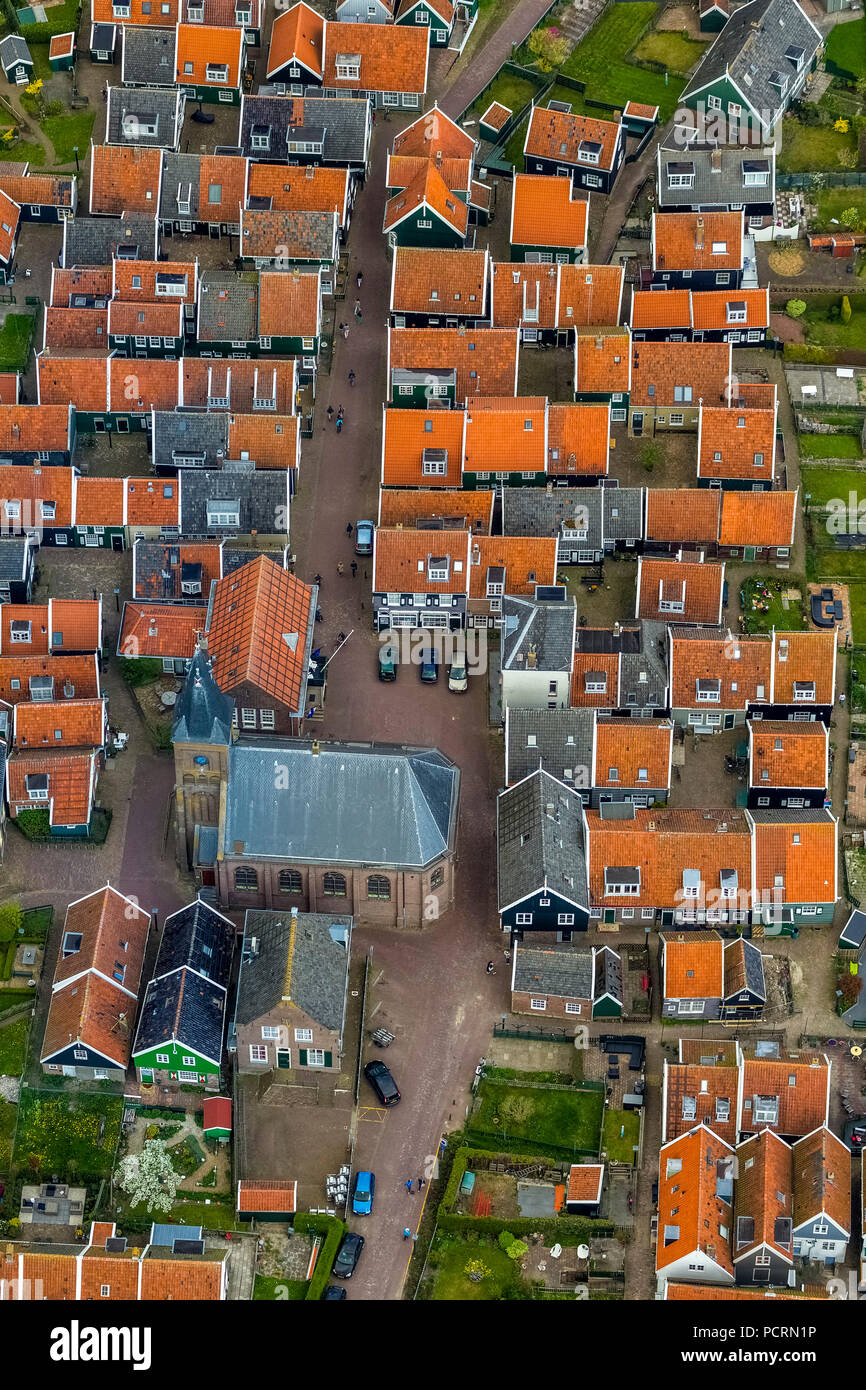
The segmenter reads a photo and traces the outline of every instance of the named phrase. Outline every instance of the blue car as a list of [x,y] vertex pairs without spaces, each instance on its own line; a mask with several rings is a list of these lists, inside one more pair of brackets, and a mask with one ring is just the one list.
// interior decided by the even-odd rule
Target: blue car
[[375,1176],[372,1172],[358,1171],[355,1180],[352,1205],[353,1215],[367,1215],[371,1214],[375,1190]]

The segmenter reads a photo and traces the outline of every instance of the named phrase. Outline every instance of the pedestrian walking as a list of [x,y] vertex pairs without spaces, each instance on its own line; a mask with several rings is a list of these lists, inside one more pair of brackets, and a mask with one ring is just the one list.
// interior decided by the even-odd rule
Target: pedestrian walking
[[338,642],[341,643],[346,640],[346,635],[342,630],[338,635]]
[[314,582],[317,586],[321,586],[322,581],[320,573],[314,576]]
[[404,1185],[408,1193],[412,1194],[413,1182],[411,1178],[405,1181]]
[[327,412],[328,422],[330,423],[333,417],[334,413],[333,406],[329,404],[327,408]]
[[359,270],[357,273],[356,280],[358,288],[362,287],[363,277],[363,271]]
[[336,431],[339,435],[342,431],[343,419],[342,415],[338,415],[336,421]]
[[419,1177],[417,1180],[418,1188],[419,1193],[423,1188],[425,1184],[425,1180]]
[[342,330],[344,339],[348,339],[349,333],[349,326],[350,325],[346,324],[342,326]]
[[510,950],[506,949],[504,953],[506,964],[510,964],[511,956]]
[[410,1228],[404,1228],[403,1233],[403,1237],[404,1241],[411,1238],[411,1232]]
[[492,960],[487,963],[486,970],[486,974],[495,974],[494,962]]
[[346,326],[342,321],[339,324],[339,331],[342,335]]
[[357,562],[353,560],[351,563],[352,577],[356,577],[358,567]]
[[359,299],[356,299],[354,309],[355,316],[360,320],[362,316],[361,304]]
[[337,570],[338,576],[343,576],[344,572],[344,567],[342,562],[338,562],[337,566]]
[[348,379],[350,387],[353,387],[355,383],[355,375],[354,370],[350,370],[348,375]]
[[346,526],[346,535],[351,536],[353,532],[353,525],[350,521]]
[[315,622],[323,622],[323,616],[321,612],[321,609],[317,607],[315,615]]

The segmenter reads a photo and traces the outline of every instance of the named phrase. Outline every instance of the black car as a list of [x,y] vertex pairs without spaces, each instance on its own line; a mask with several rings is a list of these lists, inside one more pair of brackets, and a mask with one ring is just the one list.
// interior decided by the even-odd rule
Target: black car
[[400,1102],[401,1094],[388,1067],[382,1061],[371,1061],[364,1066],[364,1073],[377,1095],[381,1103],[385,1106],[391,1106]]
[[356,1268],[365,1243],[364,1237],[349,1231],[343,1238],[337,1253],[332,1270],[333,1276],[344,1279],[351,1278]]
[[866,1118],[859,1117],[847,1121],[844,1129],[843,1140],[853,1154],[859,1154],[866,1150]]
[[346,1289],[332,1285],[328,1285],[323,1296],[323,1301],[339,1301],[348,1299]]

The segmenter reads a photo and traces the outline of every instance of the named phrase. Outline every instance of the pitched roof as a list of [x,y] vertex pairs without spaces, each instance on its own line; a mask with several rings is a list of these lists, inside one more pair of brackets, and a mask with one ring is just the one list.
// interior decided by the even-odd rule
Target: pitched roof
[[750,702],[769,702],[771,690],[771,644],[767,636],[733,636],[723,627],[701,627],[692,629],[673,627],[671,633],[671,706],[679,708],[698,708],[697,681],[719,681],[719,699],[715,706],[722,709],[746,709]]
[[100,693],[96,655],[66,656],[33,656],[0,657],[0,698],[11,706],[30,697],[31,688],[51,689],[53,698],[96,698]]
[[466,420],[464,469],[475,472],[515,472],[532,471],[542,473],[546,470],[546,410],[527,404],[522,414],[510,409],[468,410]]
[[75,484],[75,520],[77,525],[101,525],[122,526],[124,522],[124,504],[125,480],[96,477],[78,477]]
[[222,406],[235,412],[252,413],[254,402],[275,399],[274,414],[291,415],[294,411],[297,364],[294,358],[210,360],[201,358],[183,358],[181,365],[182,402],[184,406],[206,406],[228,399],[228,407]]
[[724,995],[727,1000],[733,1000],[744,991],[749,991],[759,1000],[766,1002],[767,995],[763,959],[759,948],[750,941],[742,938],[726,942],[724,952]]
[[700,400],[708,406],[725,401],[731,373],[731,345],[727,343],[680,343],[664,341],[635,343],[632,347],[631,406],[671,407],[676,403],[675,390],[677,386],[691,389],[691,404],[696,406]]
[[0,502],[20,501],[22,515],[27,517],[29,508],[30,525],[35,525],[41,521],[43,516],[40,504],[44,502],[54,506],[54,524],[59,527],[69,527],[73,521],[73,469],[69,467],[53,466],[44,468],[37,465],[0,465]]
[[12,816],[22,809],[32,809],[34,803],[28,791],[33,777],[42,779],[46,792],[51,826],[85,826],[90,822],[96,780],[95,753],[51,748],[47,750],[15,750],[6,761],[6,792]]
[[136,901],[110,886],[106,886],[70,903],[67,909],[64,932],[82,936],[77,952],[58,958],[54,977],[55,987],[70,980],[88,970],[94,970],[110,980],[115,969],[115,959],[121,954],[125,965],[123,984],[126,990],[136,992],[140,981],[146,939],[150,923],[150,914],[138,907]]
[[21,748],[54,747],[100,747],[104,744],[106,719],[106,705],[102,699],[94,698],[45,702],[41,701],[22,702],[14,707],[13,738],[15,745]]
[[298,1010],[332,1033],[340,1033],[344,1022],[352,917],[318,913],[254,911],[245,914],[245,943],[256,942],[255,950],[248,949],[243,960],[239,982],[236,1018],[239,1025],[253,1024],[276,1009],[287,1013]]
[[180,521],[180,487],[179,478],[165,476],[157,481],[131,478],[126,479],[126,492],[125,507],[127,523],[131,526],[177,526]]
[[311,74],[320,79],[324,71],[324,41],[325,21],[314,9],[303,3],[298,3],[282,14],[276,15],[273,23],[266,70],[268,79],[279,72],[294,60],[298,60]]
[[36,355],[38,397],[41,405],[52,404],[66,406],[72,402],[79,411],[105,412],[108,406],[108,358],[92,355],[58,357],[46,351]]
[[769,326],[769,285],[763,288],[694,292],[691,297],[692,325],[698,331],[728,331],[732,322],[730,316],[731,306],[745,306],[746,320],[737,319],[739,330],[764,329]]
[[105,143],[126,144],[141,147],[177,148],[184,117],[186,98],[184,91],[156,86],[131,90],[125,87],[108,86]]
[[17,453],[28,451],[67,451],[69,447],[70,422],[68,406],[0,404],[0,450]]
[[392,148],[392,156],[413,156],[428,159],[446,158],[471,160],[474,156],[475,146],[474,137],[462,128],[436,105],[431,109],[425,112],[394,137]]
[[[372,582],[374,592],[411,592],[468,595],[470,578],[470,544],[479,543],[465,531],[436,533],[398,528],[378,528],[375,537]],[[429,573],[434,557],[446,561],[447,577],[443,580],[430,579]]]
[[395,314],[404,312],[475,314],[482,318],[486,315],[488,257],[486,251],[405,247],[395,247],[394,254],[391,309]]
[[266,336],[284,336],[315,337],[320,329],[320,277],[318,272],[276,272],[262,271],[259,280],[259,334]]
[[208,648],[217,682],[225,692],[247,683],[257,686],[293,713],[303,711],[312,634],[314,589],[261,555],[256,560],[218,581],[212,593],[208,625]]
[[172,729],[172,742],[213,742],[228,745],[231,739],[233,702],[219,690],[213,675],[208,655],[199,646],[194,655],[175,709],[175,719]]
[[[636,809],[631,819],[607,820],[600,810],[588,810],[590,895],[593,904],[637,906],[675,907],[683,904],[683,890],[693,874],[699,897],[721,900],[722,881],[742,889],[751,886],[751,834],[745,812],[729,809],[706,812],[666,808]],[[639,871],[638,894],[615,894],[609,889],[623,885],[614,866]]]
[[552,264],[495,263],[491,267],[491,300],[493,327],[514,327],[527,324],[550,330],[557,325],[558,267]]
[[573,189],[571,178],[523,174],[515,172],[513,188],[510,239],[512,245],[545,246],[561,246],[570,250],[586,246],[588,234],[589,195],[580,195]]
[[219,83],[220,90],[240,87],[245,37],[242,27],[205,26],[198,24],[179,23],[177,33],[175,79],[178,84],[215,86],[216,82],[208,77],[208,69],[213,66],[225,66],[227,73],[226,81]]
[[820,1214],[827,1216],[843,1231],[851,1233],[851,1181],[852,1159],[849,1147],[824,1126],[814,1132],[796,1141],[792,1146],[793,1190],[793,1214],[795,1227]]
[[528,656],[534,653],[535,669],[562,672],[570,671],[574,657],[575,635],[577,616],[574,600],[566,601],[535,600],[506,594],[502,602],[503,618],[501,644],[501,662],[504,670],[521,672],[530,669],[527,665]]
[[[675,613],[677,623],[712,623],[721,621],[725,564],[647,558],[642,556],[638,560],[637,595],[635,617],[666,621],[669,614]],[[674,604],[683,606],[675,609]]]
[[[741,1086],[742,1102],[739,1119],[740,1130],[747,1132],[768,1129],[781,1136],[796,1137],[804,1136],[826,1123],[829,1103],[831,1067],[825,1054],[803,1050],[793,1053],[775,1049],[773,1055],[764,1058],[749,1048],[744,1050],[743,1073]],[[755,1119],[755,1100],[764,1097],[776,1100],[777,1120]]]
[[691,291],[687,289],[672,288],[664,292],[654,292],[650,290],[633,290],[631,312],[631,330],[690,328],[692,322]]
[[182,583],[189,578],[199,581],[201,597],[208,597],[212,581],[220,578],[222,571],[222,545],[219,541],[203,542],[172,542],[139,540],[134,543],[134,598],[150,600],[183,599]]
[[158,215],[162,167],[162,150],[113,145],[92,145],[91,150],[91,166],[89,212],[118,215],[124,212],[137,212]]
[[547,472],[552,475],[575,475],[604,476],[608,473],[610,440],[610,417],[608,404],[562,403],[551,403],[548,408],[548,449]]
[[837,647],[835,631],[829,630],[822,632],[773,632],[773,658],[774,698],[777,703],[795,703],[797,695],[797,686],[814,683],[814,702],[833,705],[835,696],[835,676]]
[[[671,721],[639,718],[629,719],[599,719],[596,726],[595,761],[593,785],[600,787],[634,787],[665,788],[669,786],[673,727]],[[618,775],[612,778],[609,773],[615,769]]]
[[726,75],[737,87],[742,99],[765,118],[779,109],[785,99],[776,81],[784,81],[788,88],[796,79],[800,63],[808,71],[814,56],[823,44],[821,34],[799,5],[792,0],[752,0],[734,10],[692,76],[683,95],[684,100]]
[[536,155],[553,160],[564,160],[577,164],[580,150],[581,145],[599,145],[597,161],[593,161],[593,166],[605,170],[611,170],[622,127],[620,122],[555,111],[536,105],[532,111],[524,145],[524,156]]
[[390,490],[384,487],[380,489],[378,523],[380,527],[408,527],[422,529],[467,529],[474,533],[489,534],[491,530],[494,492],[485,490],[444,489],[433,494],[425,490]]
[[660,1155],[659,1182],[659,1206],[656,1268],[659,1272],[682,1259],[701,1252],[732,1277],[730,1162],[733,1156],[730,1145],[710,1130],[700,1125],[662,1148]]
[[568,944],[542,947],[521,942],[515,945],[515,960],[512,976],[512,991],[550,994],[559,998],[568,998],[593,1001],[593,953],[590,948]]
[[828,730],[822,722],[782,721],[763,720],[749,723],[750,761],[749,785],[758,787],[825,789],[828,782]]
[[757,546],[784,547],[793,545],[796,525],[798,491],[765,491],[756,492],[737,489],[699,489],[700,492],[714,492],[716,497],[721,496],[721,514],[718,536],[720,544],[730,546],[753,545]]
[[653,213],[653,270],[666,271],[688,269],[702,271],[727,271],[741,269],[743,265],[743,236],[744,212],[678,212],[666,213],[662,216]]
[[524,708],[507,705],[505,720],[506,754],[506,785],[512,786],[542,766],[553,776],[567,785],[589,786],[592,778],[593,742],[595,727],[595,713],[592,709],[569,708],[560,709]]
[[[722,206],[753,201],[773,203],[775,190],[775,151],[772,146],[758,147],[741,144],[719,145],[698,140],[690,141],[686,150],[678,140],[681,127],[677,127],[661,145],[658,152],[657,198],[660,211],[686,205]],[[669,175],[681,173],[684,163],[692,175],[692,182],[671,187]],[[747,173],[763,175],[766,183],[757,186],[746,183]]]
[[762,1249],[771,1251],[792,1265],[792,1186],[791,1149],[787,1143],[769,1129],[756,1134],[737,1147],[737,1177],[734,1209],[735,1231],[735,1260],[739,1261]]
[[[113,300],[108,308],[107,319],[108,333],[113,336],[154,336],[176,338],[183,338],[183,306],[179,303],[123,303]],[[78,313],[83,311],[68,311]]]
[[107,333],[108,325],[108,309],[93,307],[75,308],[47,307],[45,311],[43,347],[55,351],[67,348],[82,348],[108,351]]
[[337,241],[340,221],[339,212],[307,209],[264,211],[241,209],[242,254],[247,257],[271,257],[284,256],[287,260],[298,259],[331,263],[337,256]]
[[575,1164],[570,1167],[568,1183],[566,1191],[566,1202],[575,1202],[592,1203],[600,1200],[604,1176],[604,1164]]
[[294,467],[298,456],[300,440],[300,417],[290,415],[277,415],[270,413],[240,413],[229,416],[228,455],[231,459],[244,461],[248,458],[254,462],[257,469],[272,469],[283,470]]
[[473,328],[462,329],[421,328],[409,329],[389,328],[389,361],[391,373],[396,369],[432,372],[456,370],[456,393],[458,402],[476,395],[514,395],[516,391],[519,343],[517,329]]
[[210,223],[228,222],[238,225],[244,200],[247,178],[247,161],[241,157],[202,154],[199,161],[198,220]]
[[297,1182],[293,1180],[271,1180],[249,1179],[238,1181],[237,1208],[238,1212],[279,1212],[291,1215],[296,1209]]
[[[547,886],[580,908],[588,907],[585,855],[586,828],[580,794],[568,788],[540,768],[520,782],[500,793],[497,799],[497,858],[498,904],[500,913]],[[553,814],[547,813],[551,802],[555,808]]]
[[663,994],[665,1000],[723,999],[724,995],[724,971],[723,966],[724,944],[721,937],[714,931],[697,936],[690,934],[677,937],[663,932],[664,950]]
[[557,541],[555,537],[489,536],[480,535],[472,538],[470,548],[470,599],[484,599],[487,595],[487,586],[491,569],[502,570],[503,593],[534,597],[536,585],[552,585],[556,584],[557,558]]
[[576,389],[578,393],[594,393],[627,392],[631,384],[631,346],[628,328],[610,327],[606,329],[588,327],[584,329],[578,328],[575,339]]
[[139,301],[164,302],[166,288],[170,287],[172,301],[193,305],[196,298],[198,278],[198,263],[178,261],[118,258],[114,257],[111,268],[111,294],[115,300],[128,302]]
[[20,221],[20,206],[4,192],[0,191],[0,259],[8,264],[13,254]]
[[712,1039],[700,1040],[680,1039],[680,1059],[674,1063],[664,1062],[663,1106],[663,1135],[670,1140],[687,1133],[695,1126],[705,1125],[728,1144],[736,1144],[738,1137],[738,1101],[740,1078],[740,1054],[738,1043]]
[[[414,27],[353,23],[329,22],[326,27],[323,85],[326,89],[357,91],[393,91],[423,94],[426,90],[429,53],[429,33],[426,25]],[[355,79],[340,77],[337,72],[337,63],[345,55],[360,55],[359,77]]]
[[675,544],[684,542],[713,543],[718,537],[721,499],[732,495],[761,496],[766,494],[736,494],[708,488],[646,488],[646,516],[645,537],[647,541],[669,542]]
[[0,176],[0,190],[20,206],[27,205],[73,210],[75,202],[75,177],[70,175],[28,173],[15,175],[3,172]]
[[315,94],[316,88],[308,88],[306,97],[256,94],[243,96],[238,144],[245,154],[259,156],[263,153],[252,145],[254,127],[270,129],[270,150],[287,152],[287,141],[302,137],[302,129],[313,128],[322,133],[323,147],[322,157],[327,163],[364,165],[367,156],[372,126],[369,107],[349,96],[326,98]]
[[152,657],[167,658],[192,658],[198,638],[206,627],[207,607],[127,601],[124,606],[117,651],[120,656],[131,659]]
[[[430,413],[414,409],[385,409],[383,416],[383,448],[382,485],[396,487],[407,486],[445,488],[459,488],[462,478],[465,425],[465,412],[433,409]],[[445,451],[445,472],[425,474],[423,456],[426,450]]]
[[346,168],[331,168],[311,165],[303,167],[258,163],[250,163],[247,186],[247,207],[252,210],[338,212],[342,228],[346,216],[351,171]]
[[431,211],[460,237],[465,237],[468,226],[468,206],[450,190],[449,185],[432,162],[425,162],[416,172],[406,187],[394,194],[386,203],[382,231],[389,232],[422,206]]
[[[667,1281],[665,1285],[665,1300],[670,1301],[758,1301],[775,1300],[816,1301],[826,1298],[823,1285],[810,1285],[805,1293],[790,1289],[688,1284]],[[721,0],[712,0],[710,7],[722,8]],[[702,0],[701,11],[708,7]]]
[[837,876],[837,824],[829,810],[764,811],[760,810],[750,813],[755,825],[754,889],[760,903],[833,903],[838,899]]
[[558,268],[558,301],[557,326],[566,328],[617,324],[619,320],[625,271],[623,265],[561,264]]
[[[701,409],[698,446],[698,478],[731,478],[767,482],[773,480],[776,446],[776,410],[740,409],[734,404],[727,408],[705,404]],[[705,400],[711,396],[707,390]]]

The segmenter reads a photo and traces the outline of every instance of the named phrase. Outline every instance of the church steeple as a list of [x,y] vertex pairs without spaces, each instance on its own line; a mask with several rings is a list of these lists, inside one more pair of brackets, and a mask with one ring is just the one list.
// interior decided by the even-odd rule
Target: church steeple
[[197,648],[191,663],[184,687],[177,702],[175,720],[172,730],[172,743],[209,743],[229,745],[232,739],[234,701],[220,690],[213,675],[203,640]]

